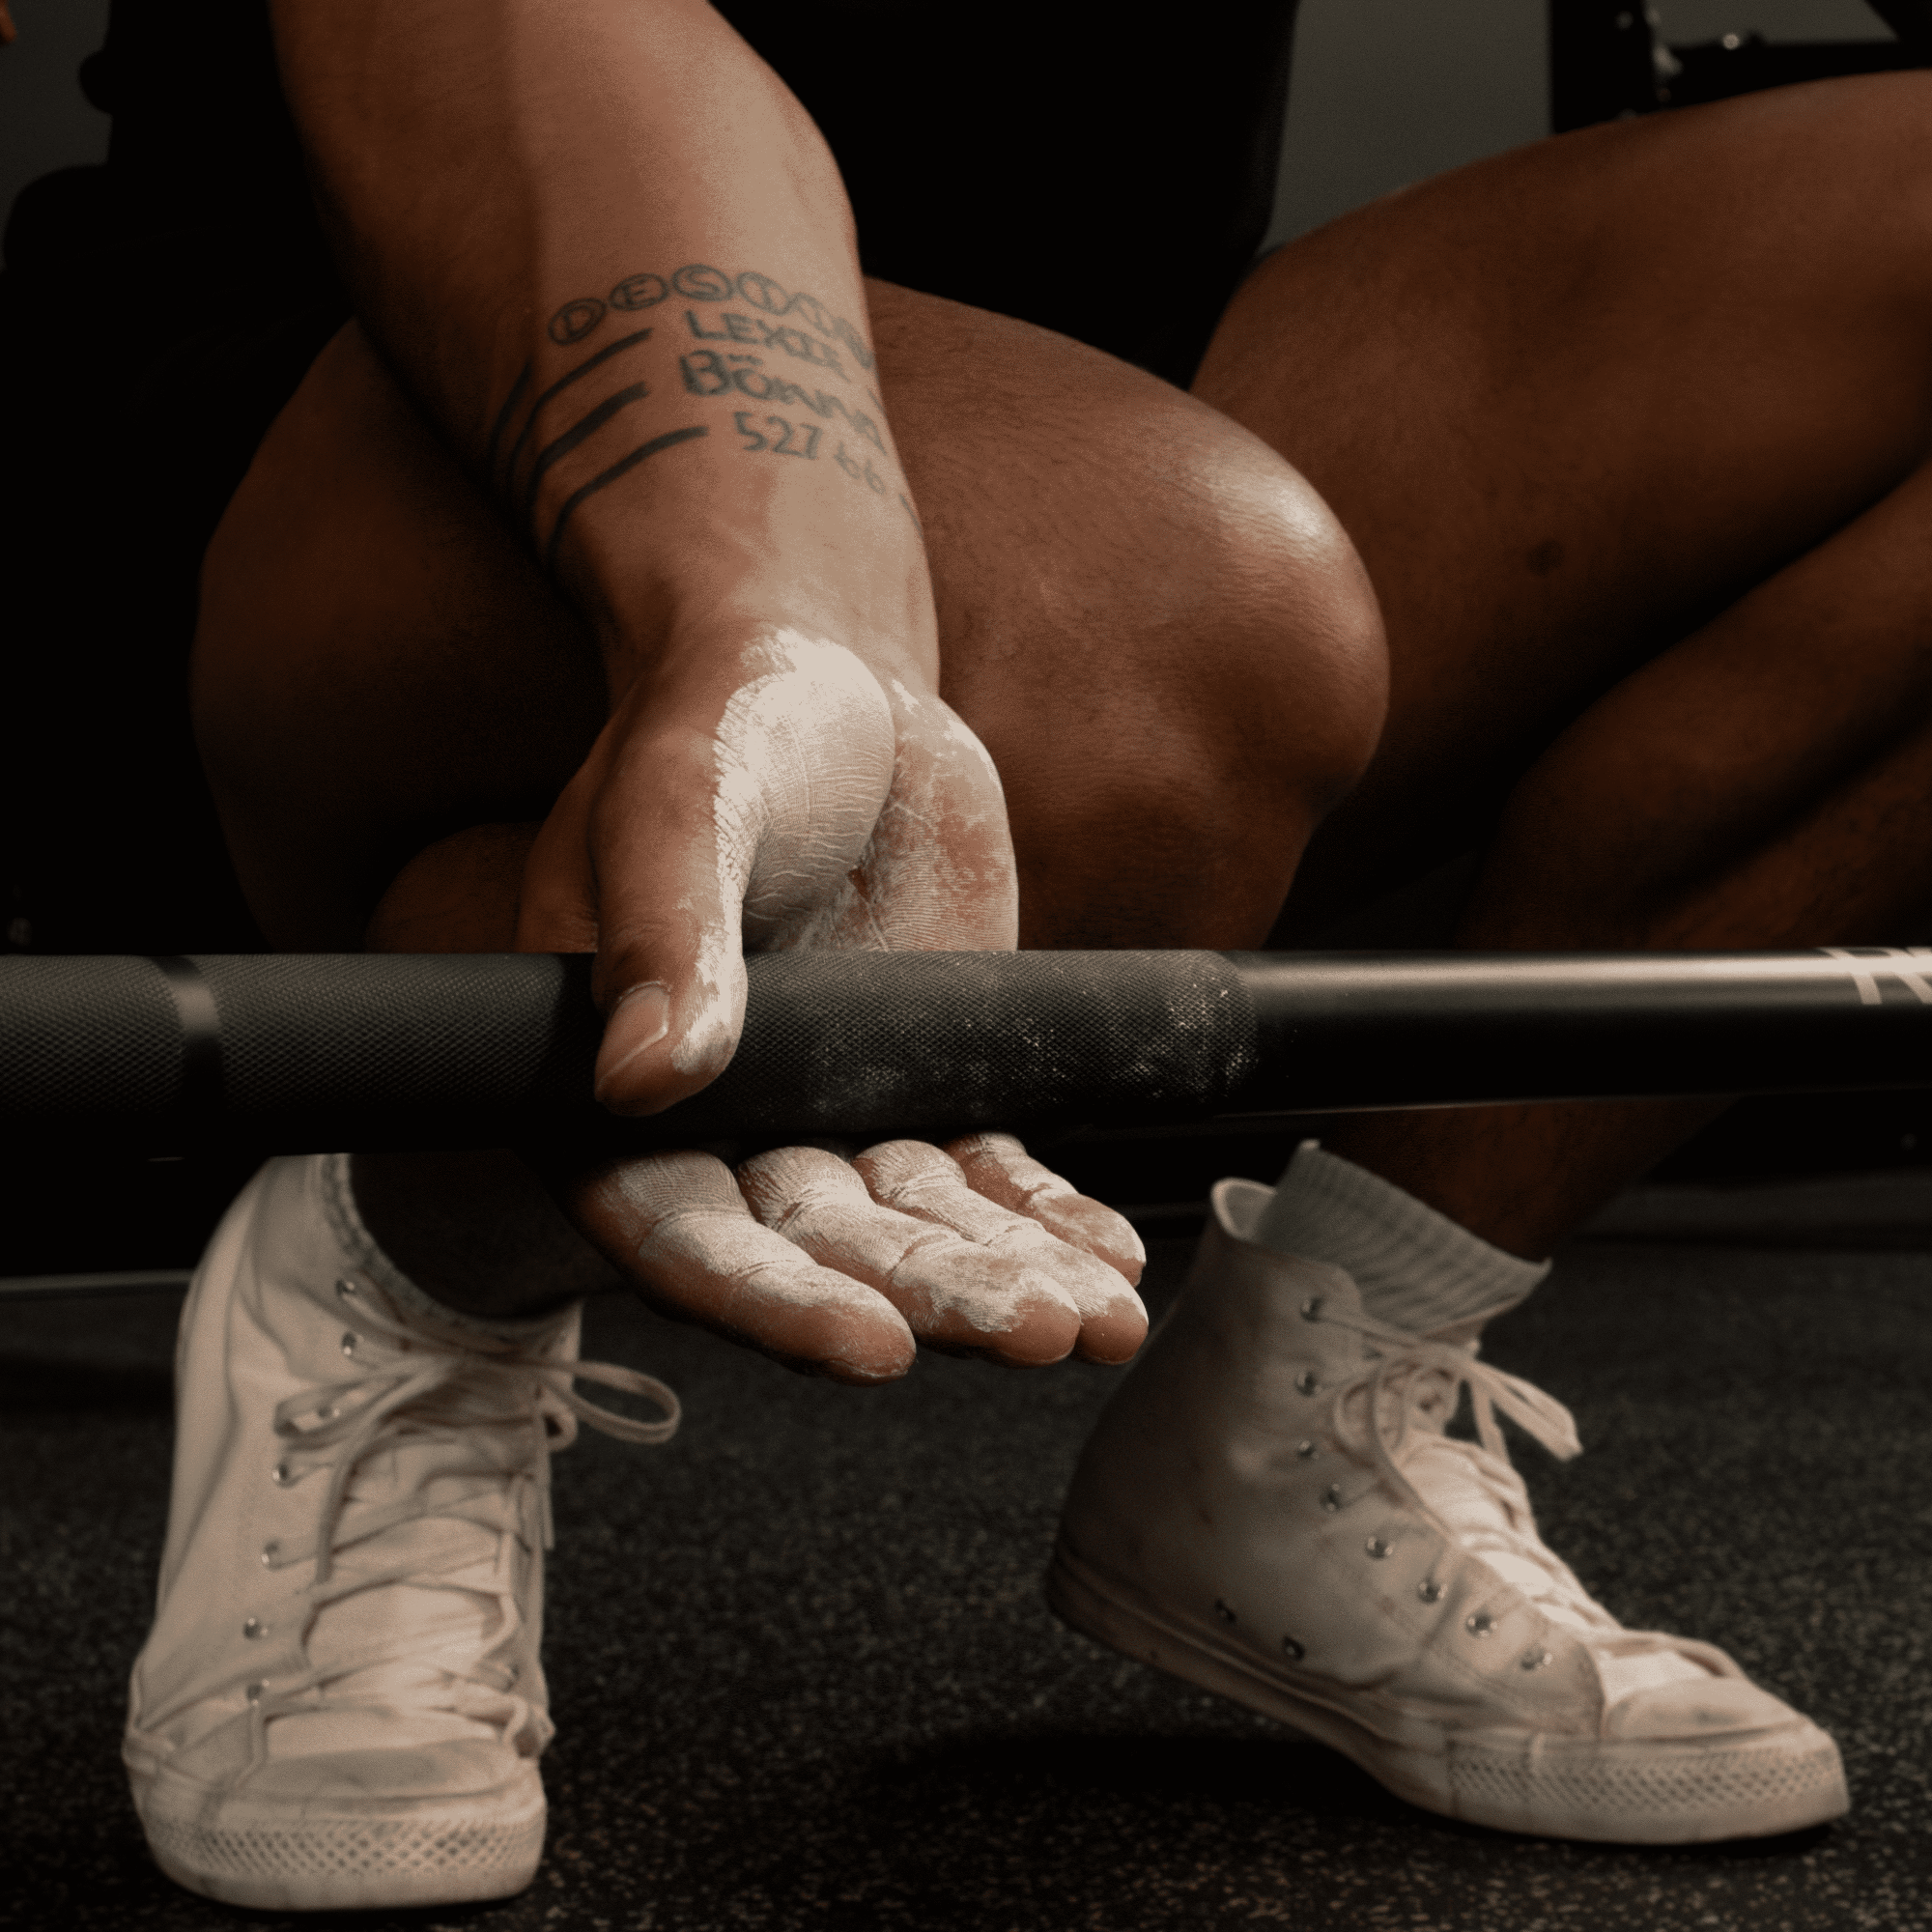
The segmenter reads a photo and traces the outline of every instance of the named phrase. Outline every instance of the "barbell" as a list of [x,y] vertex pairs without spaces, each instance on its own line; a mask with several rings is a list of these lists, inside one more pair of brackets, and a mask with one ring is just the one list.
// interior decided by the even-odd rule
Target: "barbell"
[[657,1117],[620,1121],[594,1103],[590,1077],[603,1023],[590,995],[587,954],[21,956],[0,959],[0,1140],[39,1151],[78,1144],[163,1153],[224,1147],[289,1152],[334,1148],[449,1148],[569,1140],[611,1152],[676,1145],[1010,1128],[1021,1133],[1255,1116],[1569,1099],[1932,1086],[1932,950],[1851,946],[1800,952],[1543,954],[1147,952],[974,953],[780,952],[751,958],[745,1036],[730,1066],[706,1090]]

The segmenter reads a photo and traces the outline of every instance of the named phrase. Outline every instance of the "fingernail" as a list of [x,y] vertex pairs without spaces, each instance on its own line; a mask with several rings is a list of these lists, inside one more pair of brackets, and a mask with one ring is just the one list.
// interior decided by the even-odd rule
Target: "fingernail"
[[664,1038],[669,1030],[670,1001],[667,987],[659,982],[647,982],[630,989],[621,997],[608,1023],[599,1058],[600,1065],[595,1091],[597,1099],[604,1100],[611,1085],[638,1055]]

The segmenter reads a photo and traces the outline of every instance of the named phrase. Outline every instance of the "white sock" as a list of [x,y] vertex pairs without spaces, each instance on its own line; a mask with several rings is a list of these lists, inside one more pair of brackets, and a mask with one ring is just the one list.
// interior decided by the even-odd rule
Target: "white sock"
[[556,1330],[561,1320],[576,1313],[575,1303],[570,1310],[534,1319],[485,1319],[446,1305],[426,1293],[394,1264],[362,1220],[354,1193],[350,1153],[340,1152],[323,1156],[320,1176],[323,1204],[333,1235],[355,1268],[366,1276],[406,1320],[496,1340],[525,1343],[539,1341]]
[[1354,1278],[1372,1318],[1424,1334],[1501,1312],[1523,1299],[1548,1274],[1550,1264],[1525,1262],[1492,1246],[1404,1190],[1344,1158],[1325,1152],[1311,1139],[1298,1147],[1251,1236],[1257,1245],[1341,1267]]

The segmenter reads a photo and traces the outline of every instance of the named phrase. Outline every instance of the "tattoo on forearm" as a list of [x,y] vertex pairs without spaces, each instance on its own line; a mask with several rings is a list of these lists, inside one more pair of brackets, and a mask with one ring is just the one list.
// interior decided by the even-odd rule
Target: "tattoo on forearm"
[[707,437],[709,430],[702,426],[689,426],[666,433],[651,439],[593,477],[565,499],[554,524],[543,553],[543,564],[547,573],[554,575],[558,545],[569,519],[582,503],[660,451],[683,442]]
[[722,359],[716,352],[706,351],[680,357],[680,368],[687,393],[710,398],[733,388],[750,399],[809,408],[822,417],[840,416],[883,453],[885,449],[884,438],[872,417],[848,408],[839,398],[821,389],[808,391],[797,384],[765,373],[760,357],[739,354]]
[[[650,382],[635,379],[599,396],[603,382],[584,393],[596,398],[571,421],[559,422],[552,408],[574,385],[653,339],[654,328],[642,326],[598,347],[530,398],[536,365],[528,363],[518,373],[491,427],[481,460],[486,480],[547,570],[554,572],[559,542],[579,506],[659,451],[708,436],[708,428],[694,425],[654,436],[573,489],[568,469],[551,488],[568,491],[546,534],[541,528],[546,481],[580,450],[595,462],[593,440],[623,412],[653,395]],[[690,342],[742,344],[805,365],[838,384],[854,382],[848,363],[869,373],[876,359],[858,328],[809,294],[789,292],[772,277],[750,269],[734,276],[706,264],[687,264],[668,276],[642,271],[627,275],[602,297],[577,297],[554,311],[545,328],[551,342],[565,350],[589,341],[613,312],[628,316],[678,298],[683,307],[684,334]],[[809,388],[768,370],[764,355],[696,347],[678,357],[683,392],[690,397],[739,396],[809,411],[823,422],[843,424],[859,441],[837,440],[832,459],[848,476],[881,497],[893,493],[917,526],[919,521],[903,490],[895,489],[893,458],[880,423],[885,412],[874,389],[863,389],[877,417],[815,382]],[[747,428],[751,412],[734,415],[747,451],[816,461],[827,430],[773,414],[764,419],[772,434]]]
[[[645,327],[613,342],[582,362],[545,389],[531,405],[521,431],[505,461],[502,488],[511,487],[516,469],[543,410],[566,389],[618,355],[647,342],[654,331]],[[495,445],[521,392],[528,386],[529,368],[526,365],[493,435],[489,472],[496,481]]]
[[[745,440],[741,446],[747,453],[817,460],[825,431],[813,424],[800,425],[774,413],[754,419],[754,412],[733,412],[734,428]],[[863,483],[872,494],[883,497],[890,487],[887,478],[881,475],[866,451],[855,456],[841,440],[831,450],[832,461],[853,481]],[[904,491],[897,491],[896,498],[923,535],[923,526]]]
[[543,477],[552,467],[574,450],[621,411],[650,394],[648,384],[639,382],[618,391],[588,412],[571,428],[543,447],[532,463],[525,491],[520,523],[528,522],[534,518],[537,494]]
[[[709,265],[690,264],[675,270],[668,280],[652,272],[627,275],[603,298],[582,296],[564,304],[550,318],[549,337],[560,346],[574,346],[598,328],[611,309],[632,313],[654,306],[674,294],[691,302],[721,303],[736,298],[776,322],[794,315],[803,319],[826,343],[842,345],[865,372],[874,368],[875,355],[856,327],[844,317],[832,315],[815,298],[804,292],[789,293],[772,277],[751,269],[733,277]],[[810,347],[792,352],[818,360],[810,352],[825,347],[796,329],[784,331]],[[758,339],[733,333],[732,340]]]

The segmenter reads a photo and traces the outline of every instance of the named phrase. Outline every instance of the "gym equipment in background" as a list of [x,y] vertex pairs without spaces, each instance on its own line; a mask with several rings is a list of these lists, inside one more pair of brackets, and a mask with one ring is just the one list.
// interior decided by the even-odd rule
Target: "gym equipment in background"
[[[1557,132],[1666,108],[1705,103],[1761,90],[1820,79],[1932,65],[1932,0],[1867,0],[1871,12],[1892,30],[1893,41],[1772,42],[1746,27],[1700,44],[1667,43],[1668,0],[1659,11],[1638,0],[1548,0],[1551,132]],[[1749,15],[1748,0],[1740,0],[1740,14]]]

